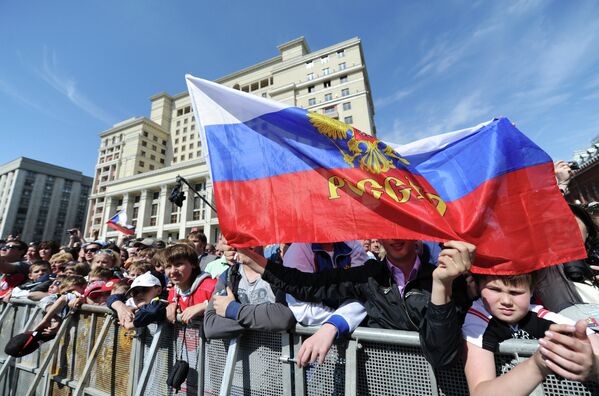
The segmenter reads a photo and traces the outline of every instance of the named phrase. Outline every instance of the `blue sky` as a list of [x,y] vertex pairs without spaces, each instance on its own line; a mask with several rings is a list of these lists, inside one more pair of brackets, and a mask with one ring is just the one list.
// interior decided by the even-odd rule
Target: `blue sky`
[[376,111],[375,119],[380,139],[402,144],[427,136],[477,124],[497,116],[507,116],[555,159],[571,158],[573,150],[587,147],[593,137],[599,134],[599,3],[592,1],[378,1],[363,2],[331,1],[231,1],[223,2],[187,1],[0,1],[0,132],[2,139],[0,165],[21,155],[93,174],[99,142],[98,134],[117,122],[133,116],[149,116],[149,97],[164,90],[172,95],[185,91],[184,74],[189,73],[211,80],[277,55],[277,45],[303,35],[313,51],[358,35],[362,40]]

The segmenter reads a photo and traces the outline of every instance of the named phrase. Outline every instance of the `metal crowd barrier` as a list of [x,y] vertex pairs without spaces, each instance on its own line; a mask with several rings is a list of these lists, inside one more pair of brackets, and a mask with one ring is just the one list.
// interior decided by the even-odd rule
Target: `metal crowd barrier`
[[[117,325],[110,311],[104,307],[86,306],[64,320],[55,339],[45,343],[33,354],[17,359],[4,355],[4,345],[14,335],[32,328],[42,316],[35,303],[25,300],[14,300],[9,304],[0,304],[0,394],[9,396],[34,395],[85,395],[96,396],[119,395],[175,395],[174,391],[166,386],[166,380],[180,354],[189,362],[190,371],[180,393],[184,395],[257,395],[287,396],[314,395],[467,395],[468,391],[461,364],[447,370],[434,371],[422,355],[417,334],[413,332],[358,328],[350,339],[334,344],[322,365],[315,365],[302,369],[297,368],[294,359],[304,339],[317,329],[298,326],[294,334],[248,331],[236,339],[204,341],[201,336],[201,324],[188,326],[186,330],[180,325],[159,324],[137,331],[126,331]],[[598,395],[599,387],[594,383],[578,383],[551,376],[532,393],[536,395]],[[497,359],[498,372],[504,372],[532,354],[538,345],[533,341],[512,340],[502,344]]]

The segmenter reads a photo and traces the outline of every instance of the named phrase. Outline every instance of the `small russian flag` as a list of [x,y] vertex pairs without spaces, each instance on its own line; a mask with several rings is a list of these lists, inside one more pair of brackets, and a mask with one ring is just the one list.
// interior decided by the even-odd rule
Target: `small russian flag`
[[121,210],[111,218],[107,221],[107,225],[114,229],[115,229],[125,234],[130,235],[135,235],[135,227],[131,225],[127,225],[127,215],[125,210]]

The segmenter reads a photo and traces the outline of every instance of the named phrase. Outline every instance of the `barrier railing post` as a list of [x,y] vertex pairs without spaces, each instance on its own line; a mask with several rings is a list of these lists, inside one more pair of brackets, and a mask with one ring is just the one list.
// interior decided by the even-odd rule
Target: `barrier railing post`
[[288,333],[281,333],[281,338],[282,354],[285,354],[280,358],[283,362],[284,357],[287,359],[282,366],[283,374],[282,372],[283,386],[283,396],[293,396],[293,370],[294,372],[293,363],[289,359],[293,357],[293,352],[292,335]]
[[92,349],[88,356],[86,363],[77,386],[74,393],[74,396],[78,396],[82,395],[90,374],[91,374],[91,369],[96,360],[99,351],[113,323],[114,319],[111,315],[106,315],[105,321]]
[[60,340],[65,334],[73,318],[73,314],[69,313],[62,323],[53,341],[52,340],[52,345],[48,354],[40,366],[38,372],[35,377],[26,394],[28,396],[34,396],[38,385],[53,356],[58,348]]
[[3,323],[4,320],[10,310],[10,308],[13,306],[10,304],[3,304],[5,308],[3,309],[1,314],[0,315],[0,323]]
[[359,343],[357,340],[351,339],[348,343],[346,350],[346,356],[345,379],[345,396],[357,396],[357,354]]
[[204,339],[200,335],[198,342],[198,349],[199,347],[198,354],[197,368],[198,376],[198,394],[204,395],[205,381],[205,373],[206,367],[205,363],[206,355],[206,350],[205,343]]
[[225,366],[222,379],[221,386],[219,393],[220,396],[226,396],[230,394],[236,363],[237,361],[238,347],[241,337],[237,337],[230,340]]
[[[0,382],[8,370],[8,367],[12,365],[12,362],[16,359],[12,356],[7,356],[7,357],[0,370]],[[21,331],[22,332],[27,330],[31,325],[31,324],[35,318],[40,309],[36,307],[31,314],[27,321],[24,325]],[[1,324],[1,320],[0,318],[0,322]]]
[[128,390],[127,394],[131,396],[134,392],[136,384],[138,384],[142,368],[143,368],[143,349],[141,333],[142,331],[146,331],[148,330],[136,329],[136,334],[133,340],[132,345],[128,383]]
[[[295,365],[293,366],[294,378],[295,392],[295,396],[305,396],[306,392],[305,375],[305,368],[299,368]],[[293,356],[297,359],[301,345],[301,336],[297,334],[293,334]]]
[[154,335],[148,354],[149,355],[147,364],[145,364],[141,374],[137,388],[135,390],[135,396],[141,396],[144,394],[147,384],[153,365],[157,352],[159,343],[162,333],[163,323],[158,323],[156,332]]

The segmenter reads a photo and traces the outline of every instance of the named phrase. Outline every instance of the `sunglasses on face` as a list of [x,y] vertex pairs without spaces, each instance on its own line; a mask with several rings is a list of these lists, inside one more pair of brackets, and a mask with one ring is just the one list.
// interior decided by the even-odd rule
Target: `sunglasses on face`
[[95,253],[100,250],[97,248],[90,248],[88,249],[84,249],[84,252],[87,253]]
[[3,246],[0,250],[4,250],[4,251],[6,250],[15,249],[19,247],[15,245],[9,245],[7,246]]
[[61,285],[61,281],[54,281],[52,284],[52,286],[56,286],[57,287]]

